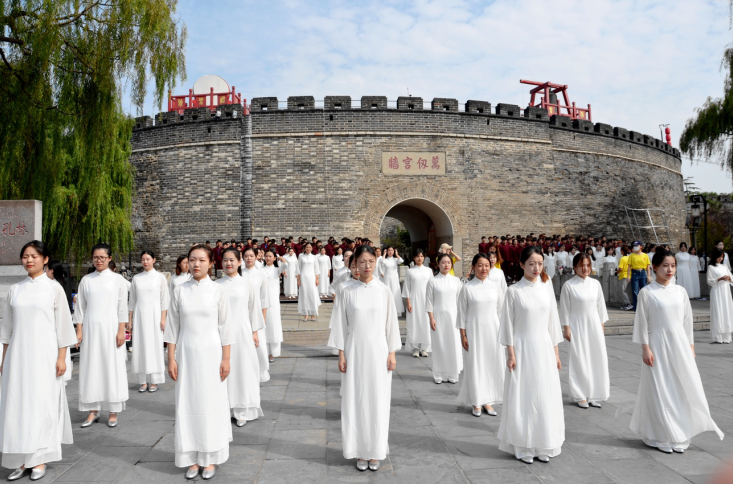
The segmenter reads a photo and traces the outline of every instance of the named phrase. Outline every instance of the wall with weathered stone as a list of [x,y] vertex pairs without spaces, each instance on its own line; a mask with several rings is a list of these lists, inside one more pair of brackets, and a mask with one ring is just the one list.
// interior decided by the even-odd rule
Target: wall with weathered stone
[[[138,246],[155,246],[172,254],[193,240],[244,237],[248,226],[240,225],[245,202],[251,202],[251,232],[256,236],[366,236],[377,241],[383,217],[394,205],[411,198],[424,199],[447,214],[454,236],[453,245],[463,249],[464,259],[473,255],[481,235],[536,232],[631,236],[623,207],[664,208],[671,224],[673,242],[682,236],[684,202],[679,152],[653,138],[610,126],[547,116],[543,109],[529,108],[521,114],[517,106],[498,104],[493,115],[489,103],[466,106],[475,112],[458,112],[452,99],[437,99],[431,103],[404,98],[399,109],[387,109],[383,97],[363,98],[360,109],[345,95],[327,100],[330,109],[315,109],[311,98],[304,96],[289,100],[289,109],[278,110],[276,98],[252,99],[251,138],[247,136],[240,110],[215,119],[208,113],[165,113],[152,128],[149,118],[140,120],[133,134],[133,165],[138,169],[135,208]],[[394,176],[381,174],[382,152],[446,152],[446,175],[429,176]],[[245,177],[243,153],[249,145],[252,151],[251,199],[241,193]]]

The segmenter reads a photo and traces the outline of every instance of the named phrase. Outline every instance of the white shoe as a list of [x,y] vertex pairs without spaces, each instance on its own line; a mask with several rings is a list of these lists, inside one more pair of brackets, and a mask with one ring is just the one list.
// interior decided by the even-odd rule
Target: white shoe
[[423,357],[427,357],[430,355],[424,350],[423,350],[420,352],[420,356]]
[[241,428],[245,426],[247,422],[246,420],[237,420],[236,422],[236,426]]
[[589,404],[586,402],[577,402],[578,406],[581,408],[585,409],[589,408]]
[[472,408],[472,414],[476,417],[481,417],[482,413],[481,409],[476,410],[476,408]]
[[497,416],[497,412],[493,408],[490,410],[485,407],[482,407],[485,412],[490,416]]
[[452,384],[457,384],[458,382],[458,380],[456,379],[448,379],[448,382]]
[[141,393],[146,392],[148,388],[148,385],[146,384],[144,384],[137,390]]
[[444,381],[440,378],[435,378],[434,381],[436,384],[440,384]]
[[550,461],[550,457],[546,455],[542,454],[537,456],[537,460],[541,461],[539,462],[547,463]]
[[534,461],[533,457],[523,457],[519,459],[519,460],[527,464],[532,464]]
[[46,474],[47,465],[43,465],[45,466],[41,469],[32,468],[30,479],[32,481],[36,481],[42,479]]
[[416,358],[420,357],[420,353],[419,350],[415,350],[412,355],[412,356]]
[[596,408],[601,408],[601,403],[593,401],[588,401],[589,405]]
[[368,461],[360,459],[357,459],[356,468],[360,471],[365,471],[368,469],[369,465]]

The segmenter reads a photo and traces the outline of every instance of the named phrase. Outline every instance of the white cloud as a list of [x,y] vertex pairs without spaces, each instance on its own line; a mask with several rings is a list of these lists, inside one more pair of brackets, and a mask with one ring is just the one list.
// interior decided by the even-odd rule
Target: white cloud
[[[313,95],[320,100],[326,95],[351,95],[356,101],[363,95],[386,95],[391,101],[409,91],[429,102],[434,97],[455,97],[461,103],[471,99],[527,105],[529,88],[519,84],[520,78],[569,84],[571,99],[581,106],[592,103],[593,119],[659,137],[658,124],[669,122],[675,143],[686,121],[708,96],[721,95],[723,78],[719,70],[722,51],[730,40],[728,3],[717,0],[673,0],[640,2],[632,0],[557,1],[523,0],[472,1],[416,0],[411,2],[377,1],[198,2],[186,0],[178,8],[190,34],[187,52],[188,80],[178,90],[184,93],[200,75],[211,73],[224,77],[248,98],[275,95],[283,102],[291,95]],[[724,192],[733,191],[730,177],[715,166],[685,162],[682,170],[703,189]],[[146,112],[151,112],[152,101],[147,101]]]

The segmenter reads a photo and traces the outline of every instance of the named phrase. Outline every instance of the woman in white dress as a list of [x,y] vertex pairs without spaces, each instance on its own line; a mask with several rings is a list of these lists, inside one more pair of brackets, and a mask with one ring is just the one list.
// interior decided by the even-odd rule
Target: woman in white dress
[[[692,277],[690,267],[690,256],[687,252],[687,243],[681,242],[679,248],[679,252],[675,255],[677,268],[676,273],[676,284],[684,287],[688,295],[688,299],[692,297],[693,289]],[[652,258],[650,254],[650,259]]]
[[692,311],[688,295],[684,288],[673,283],[676,266],[675,256],[669,250],[659,249],[653,257],[652,264],[657,276],[656,281],[640,290],[634,324],[632,341],[642,345],[642,357],[641,378],[630,426],[633,431],[641,435],[645,444],[666,453],[683,452],[688,448],[691,438],[702,432],[713,431],[723,440],[723,434],[712,419],[695,359]]
[[[591,262],[591,275],[599,275],[600,270],[599,269],[600,259],[595,257],[595,251],[592,247],[587,247],[583,253],[588,255],[589,259]],[[575,255],[571,263],[572,264],[575,260]],[[573,265],[573,271],[574,269],[574,263]]]
[[285,297],[289,299],[294,299],[298,297],[298,284],[297,280],[298,270],[298,260],[293,248],[291,246],[283,258],[290,269],[283,276],[283,288]]
[[29,277],[9,288],[0,333],[0,341],[3,345],[2,363],[0,369],[2,376],[2,392],[0,400],[0,448],[2,452],[2,467],[15,469],[7,480],[18,480],[30,471],[32,481],[45,476],[47,462],[62,460],[62,444],[73,444],[70,416],[63,377],[66,371],[66,355],[68,347],[77,343],[67,298],[62,286],[45,275],[44,266],[48,261],[48,254],[44,242],[34,240],[24,245],[20,253],[20,260]]
[[256,266],[256,251],[252,248],[248,248],[243,253],[244,267],[241,268],[241,274],[243,278],[248,279],[254,288],[255,294],[260,296],[256,298],[256,311],[259,321],[253,323],[253,327],[259,328],[258,333],[258,341],[257,350],[260,372],[260,382],[263,383],[270,380],[266,325],[268,309],[271,305],[268,288],[266,281],[264,272]]
[[[379,268],[384,258],[383,259],[382,253],[382,249],[379,247],[375,247],[375,252],[377,260],[377,268]],[[377,269],[376,276],[379,281],[384,283],[384,278],[380,273],[379,275],[379,270],[378,271]]]
[[526,463],[531,464],[535,458],[546,463],[553,457],[559,455],[565,438],[564,414],[559,372],[561,365],[557,346],[562,340],[562,335],[555,296],[543,270],[543,257],[541,249],[536,246],[527,246],[520,253],[520,266],[523,271],[523,278],[508,289],[502,312],[499,342],[507,347],[507,368],[501,421],[498,433],[499,449],[509,453]]
[[556,273],[558,276],[562,275],[565,270],[568,266],[568,252],[567,252],[564,244],[560,244],[560,245],[556,254]]
[[382,281],[392,292],[395,305],[398,316],[401,316],[404,312],[404,307],[400,288],[399,275],[399,266],[405,261],[399,255],[395,248],[388,246],[385,250],[383,258],[380,265],[377,269],[377,274],[381,275]]
[[723,263],[728,269],[730,271],[732,270],[728,254],[725,250],[723,241],[718,240],[720,241],[717,241],[715,247],[724,253],[724,258]]
[[286,275],[289,267],[284,258],[278,256],[274,250],[267,250],[265,257],[265,267],[262,269],[265,276],[265,283],[268,291],[268,295],[270,303],[266,317],[266,327],[268,358],[269,363],[274,362],[274,358],[280,356],[281,352],[281,344],[283,340],[283,335],[280,302],[280,275]]
[[407,271],[402,291],[402,296],[406,301],[406,327],[407,333],[405,347],[407,351],[413,351],[413,357],[428,357],[431,350],[431,337],[430,322],[426,308],[426,290],[428,282],[433,278],[432,270],[424,266],[425,256],[422,249],[417,249],[413,257],[414,266]]
[[329,273],[332,267],[331,263],[331,259],[326,253],[326,248],[321,246],[317,259],[318,266],[317,267],[319,278],[318,292],[320,297],[324,298],[329,296],[329,288],[330,282],[329,277]]
[[216,279],[229,303],[230,330],[232,338],[237,343],[230,349],[230,364],[231,372],[226,381],[228,395],[229,407],[238,427],[243,427],[246,423],[264,415],[261,409],[259,360],[256,348],[259,344],[258,331],[262,327],[252,325],[253,320],[259,325],[261,313],[258,309],[257,299],[258,297],[250,278],[245,279],[240,274],[241,254],[236,247],[228,247],[221,252],[221,263],[224,275]]
[[[49,279],[55,281],[63,288],[65,288],[68,274],[59,261],[50,261],[46,267],[46,274]],[[71,358],[71,351],[70,349],[66,351],[66,371],[63,376],[64,383],[67,384],[71,380],[73,372],[73,362]],[[70,300],[69,300],[69,308],[71,309]]]
[[207,275],[214,261],[211,248],[204,245],[194,245],[189,252],[189,264],[192,280],[176,288],[171,298],[168,321],[165,332],[165,340],[168,345],[168,374],[175,382],[175,466],[188,468],[185,477],[193,480],[204,467],[202,478],[207,479],[213,478],[217,467],[229,458],[229,443],[233,440],[226,379],[230,372],[230,352],[234,339],[231,333],[229,314],[229,302],[221,284],[214,283]]
[[321,303],[318,293],[319,284],[320,280],[316,256],[312,254],[313,245],[307,241],[304,246],[304,252],[298,257],[298,272],[297,277],[300,290],[300,294],[298,298],[298,313],[304,316],[303,321],[311,320],[315,321],[318,315],[318,307]]
[[492,405],[502,402],[504,385],[504,351],[499,341],[500,316],[505,294],[500,285],[490,279],[491,263],[485,254],[477,254],[473,257],[471,269],[475,277],[462,286],[458,299],[457,326],[460,330],[463,353],[464,376],[457,400],[462,405],[471,406],[473,415],[480,418],[483,409],[491,416],[498,415]]
[[117,414],[124,410],[129,397],[126,362],[127,352],[125,346],[125,330],[128,320],[128,296],[127,281],[120,275],[110,270],[111,250],[109,245],[102,243],[94,246],[92,250],[92,259],[96,271],[83,277],[79,284],[74,316],[77,338],[81,344],[79,374],[79,411],[90,411],[81,428],[87,428],[99,419],[99,410],[109,411],[108,427],[116,427],[118,423]]
[[590,257],[586,254],[578,254],[573,261],[575,276],[564,284],[561,290],[559,314],[563,329],[563,336],[569,343],[569,391],[571,399],[584,409],[590,406],[598,408],[610,397],[610,384],[607,353],[604,330],[604,325],[608,318],[605,301],[600,282],[590,277],[591,267]]
[[503,294],[505,294],[507,289],[506,277],[504,271],[500,268],[495,267],[499,262],[499,255],[494,251],[490,251],[488,255],[491,264],[491,268],[487,279],[497,283],[501,289]]
[[463,364],[460,333],[457,325],[458,303],[458,295],[463,285],[457,277],[450,275],[450,270],[453,264],[449,254],[438,254],[436,262],[439,269],[439,274],[429,280],[426,290],[426,308],[430,321],[430,327],[432,331],[433,356],[432,371],[435,383],[439,384],[446,380],[451,383],[458,383],[460,373],[463,369]]
[[731,332],[733,332],[733,302],[730,287],[733,283],[733,276],[730,271],[724,264],[724,254],[719,248],[713,248],[711,255],[710,263],[707,270],[707,284],[711,287],[710,292],[710,333],[712,343],[722,343],[729,344],[731,341]]
[[692,292],[690,294],[691,299],[700,299],[701,295],[700,278],[700,261],[698,257],[696,247],[690,247],[688,252],[690,256],[690,271]]
[[339,246],[336,250],[336,254],[333,256],[332,261],[333,278],[335,278],[337,272],[345,265],[344,262],[343,249]]
[[544,270],[550,279],[552,279],[555,277],[557,264],[557,258],[554,251],[554,247],[550,244],[545,251],[543,255],[544,261]]
[[401,341],[398,320],[391,290],[374,278],[376,267],[375,250],[369,246],[359,246],[354,253],[359,273],[359,282],[343,290],[338,297],[338,313],[333,325],[328,345],[339,350],[339,369],[342,374],[341,385],[341,421],[343,454],[346,459],[357,459],[356,467],[361,471],[368,469],[376,471],[389,452],[388,443],[392,372],[396,367],[395,352],[401,348]]
[[128,331],[132,334],[133,351],[131,365],[131,372],[141,385],[139,392],[154,392],[158,389],[157,385],[165,382],[165,369],[163,339],[163,335],[169,303],[169,295],[168,284],[164,275],[154,269],[155,258],[153,252],[145,250],[141,255],[141,261],[144,271],[133,277],[130,291]]
[[170,277],[169,284],[169,295],[172,294],[175,287],[186,282],[191,279],[191,275],[188,270],[188,255],[180,255],[178,258],[176,263],[175,274]]

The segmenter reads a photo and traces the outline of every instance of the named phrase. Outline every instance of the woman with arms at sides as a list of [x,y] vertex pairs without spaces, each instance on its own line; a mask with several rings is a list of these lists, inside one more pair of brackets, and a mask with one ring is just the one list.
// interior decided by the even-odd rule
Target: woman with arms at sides
[[733,283],[733,276],[730,271],[724,264],[724,253],[716,247],[712,250],[710,262],[707,271],[707,284],[711,287],[710,292],[710,332],[712,343],[720,343],[729,344],[731,341],[731,332],[733,332],[733,302],[731,295],[730,287]]
[[265,273],[256,266],[256,250],[252,248],[248,248],[243,251],[242,255],[245,267],[241,267],[241,275],[251,283],[257,296],[256,301],[256,317],[259,321],[252,321],[253,328],[259,328],[258,333],[258,344],[256,348],[258,357],[260,373],[260,382],[263,383],[270,380],[269,367],[269,363],[267,351],[267,336],[266,327],[267,313],[271,303],[265,277]]
[[20,260],[28,275],[26,279],[10,287],[0,330],[0,341],[3,345],[2,363],[0,369],[2,376],[2,392],[0,400],[0,447],[2,451],[2,466],[15,469],[7,479],[11,481],[19,479],[29,471],[33,482],[45,476],[47,463],[62,460],[61,444],[73,444],[70,416],[63,377],[66,371],[66,355],[68,347],[77,343],[66,295],[61,285],[47,277],[44,272],[44,266],[48,261],[48,253],[44,242],[34,240],[24,245],[20,253]]
[[290,269],[283,276],[283,289],[285,297],[289,299],[294,299],[298,297],[297,269],[298,265],[298,260],[294,250],[291,246],[283,257],[287,265]]
[[398,316],[401,316],[404,312],[404,307],[400,288],[399,275],[399,265],[403,263],[403,259],[399,257],[398,251],[389,245],[384,252],[384,257],[381,262],[381,264],[377,269],[377,274],[381,276],[383,282],[392,292],[395,305]]
[[280,293],[280,276],[287,274],[288,265],[284,258],[278,256],[274,250],[267,250],[265,257],[265,265],[263,269],[268,292],[268,297],[270,301],[270,307],[267,312],[266,319],[267,349],[269,363],[274,362],[274,358],[280,356],[283,337],[281,313],[279,293]]
[[317,258],[317,267],[319,278],[318,291],[320,298],[328,297],[329,288],[330,282],[329,277],[329,273],[331,269],[331,258],[326,253],[326,247],[322,245],[316,258]]
[[332,258],[332,271],[333,269],[332,279],[335,279],[336,274],[344,265],[344,259],[343,252],[344,252],[342,247],[338,246],[336,249],[336,254]]
[[506,293],[507,287],[506,279],[505,274],[501,268],[497,267],[498,259],[499,255],[494,251],[488,253],[488,258],[491,264],[491,268],[488,276],[489,280],[497,283],[501,288],[503,293]]
[[691,289],[690,298],[693,299],[701,299],[700,274],[700,259],[698,258],[696,246],[695,248],[694,246],[689,248],[690,262]]
[[320,280],[318,269],[316,256],[312,254],[313,246],[310,242],[306,242],[303,247],[304,251],[298,258],[298,265],[297,276],[300,293],[298,300],[298,313],[303,316],[303,321],[311,320],[315,321],[318,315],[318,308],[321,303],[318,293],[318,289]]
[[403,284],[402,295],[406,300],[407,313],[406,318],[407,333],[405,346],[408,351],[413,350],[413,357],[428,357],[428,352],[432,351],[430,324],[425,305],[427,284],[433,277],[433,271],[424,266],[425,257],[422,249],[416,249],[413,259],[415,266],[408,270]]
[[401,348],[398,320],[391,290],[374,278],[376,266],[375,250],[369,246],[359,246],[354,254],[359,273],[359,282],[343,290],[338,296],[338,314],[333,324],[328,346],[339,350],[339,370],[343,373],[341,383],[341,418],[343,454],[346,459],[357,459],[357,470],[379,470],[381,460],[385,459],[389,452],[388,443],[392,372],[396,367],[395,352]]
[[118,423],[117,414],[123,410],[129,397],[126,362],[127,352],[125,346],[125,330],[128,320],[128,296],[127,281],[120,275],[111,271],[109,267],[111,260],[111,249],[109,245],[101,243],[92,247],[92,257],[95,271],[83,277],[78,288],[77,302],[74,315],[78,340],[81,344],[79,378],[79,411],[90,411],[81,428],[87,428],[99,419],[100,410],[109,411],[108,427],[116,427]]
[[[687,252],[687,244],[683,241],[679,246],[679,252],[675,255],[677,268],[676,273],[676,283],[681,286],[684,287],[688,295],[688,298],[692,298],[693,288],[692,277],[690,267],[690,256]],[[651,254],[649,258],[652,258]]]
[[569,386],[571,399],[582,408],[595,407],[600,408],[602,403],[610,398],[610,384],[607,353],[605,341],[604,326],[608,316],[601,285],[597,280],[590,277],[591,267],[590,255],[584,253],[577,254],[573,260],[575,276],[563,285],[560,298],[559,313],[563,328],[564,337],[569,343]]
[[204,245],[194,245],[189,252],[189,263],[192,279],[176,288],[171,298],[168,323],[165,332],[165,340],[168,345],[168,374],[175,382],[175,466],[189,468],[184,476],[188,479],[195,478],[203,466],[202,478],[207,479],[214,477],[217,465],[225,463],[229,456],[229,442],[233,441],[226,379],[230,372],[230,350],[234,340],[230,332],[229,303],[221,284],[214,283],[207,275],[214,261],[211,248]]
[[449,254],[439,254],[436,261],[440,273],[429,280],[426,290],[426,308],[430,321],[430,326],[432,331],[433,357],[432,372],[435,383],[439,384],[446,380],[451,383],[458,383],[460,373],[463,369],[460,332],[456,323],[458,311],[458,296],[462,286],[461,282],[457,277],[449,275],[452,267],[452,259]]
[[565,437],[564,414],[559,372],[561,364],[557,345],[562,341],[562,335],[555,296],[547,276],[543,271],[543,255],[540,247],[528,246],[522,250],[519,261],[523,276],[519,282],[508,288],[502,311],[500,333],[500,343],[507,347],[507,368],[501,421],[498,433],[499,449],[509,453],[527,464],[532,464],[535,458],[544,463],[560,454]]
[[230,364],[231,372],[226,381],[231,415],[236,421],[237,427],[243,427],[246,423],[264,415],[261,409],[259,361],[256,348],[259,344],[258,333],[261,327],[253,325],[253,321],[261,325],[257,301],[258,297],[250,278],[245,279],[240,275],[241,253],[234,246],[221,250],[221,261],[224,275],[216,280],[229,302],[230,329],[233,340],[238,343],[230,349]]
[[153,252],[145,250],[141,255],[141,261],[144,271],[133,277],[130,293],[128,330],[132,335],[132,342],[135,349],[132,355],[131,372],[141,385],[138,392],[154,392],[158,389],[157,385],[165,382],[165,370],[163,340],[163,336],[169,303],[169,294],[168,285],[164,275],[154,269],[155,258]]
[[683,453],[688,447],[693,436],[706,431],[714,431],[722,441],[723,434],[712,419],[695,359],[692,310],[687,292],[683,287],[673,283],[676,267],[676,258],[669,250],[658,249],[652,260],[652,266],[656,274],[656,281],[639,291],[632,341],[642,346],[641,379],[630,426],[633,431],[641,435],[645,444],[666,453]]
[[475,276],[461,288],[458,299],[457,326],[460,330],[463,355],[464,378],[457,399],[460,404],[471,406],[473,415],[480,418],[483,408],[491,417],[498,414],[492,406],[503,401],[504,375],[503,367],[504,351],[499,341],[500,316],[505,294],[500,285],[489,278],[490,271],[498,269],[491,269],[491,262],[486,254],[476,254],[472,261],[472,271]]

